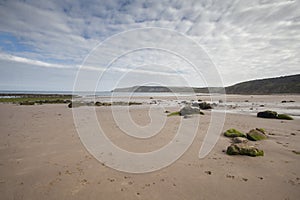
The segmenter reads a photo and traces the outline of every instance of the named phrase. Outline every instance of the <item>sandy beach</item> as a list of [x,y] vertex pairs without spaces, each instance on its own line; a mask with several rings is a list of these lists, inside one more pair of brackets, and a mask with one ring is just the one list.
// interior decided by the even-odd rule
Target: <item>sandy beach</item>
[[[285,200],[300,199],[300,155],[295,153],[300,151],[300,119],[296,117],[292,120],[265,119],[259,118],[250,113],[227,113],[223,131],[233,128],[246,132],[254,128],[264,128],[268,134],[268,139],[249,143],[264,150],[265,155],[260,157],[238,156],[229,156],[223,151],[231,144],[231,140],[220,133],[220,137],[216,145],[204,159],[198,159],[198,153],[209,125],[211,111],[204,111],[205,115],[201,115],[196,137],[189,149],[173,164],[155,172],[140,174],[125,173],[109,168],[94,158],[85,148],[80,141],[73,119],[72,110],[65,104],[22,106],[14,104],[0,104],[0,199],[152,199],[198,199],[276,199]],[[105,132],[114,144],[129,151],[138,152],[145,152],[152,151],[165,145],[171,140],[175,133],[181,120],[192,120],[192,118],[184,119],[180,116],[167,117],[161,109],[155,109],[155,105],[130,105],[130,113],[133,121],[142,126],[147,125],[151,120],[148,114],[150,106],[154,106],[153,112],[160,116],[166,116],[166,124],[159,134],[146,140],[135,139],[123,134],[114,121],[110,107],[95,107],[97,116]],[[296,107],[292,105],[293,109],[300,111],[297,106],[300,101],[300,96],[294,95],[248,96],[232,95],[227,97],[227,102],[251,102],[259,102],[257,108],[265,109],[259,106],[262,101],[266,104],[275,102],[279,105],[282,100],[295,100]],[[154,97],[150,101],[148,97],[135,100],[150,102],[154,100],[171,101],[173,97]],[[168,104],[167,111],[178,111],[181,105]],[[180,97],[184,99],[191,99],[200,98],[207,101],[209,97]],[[118,112],[124,112],[124,106],[115,106]]]

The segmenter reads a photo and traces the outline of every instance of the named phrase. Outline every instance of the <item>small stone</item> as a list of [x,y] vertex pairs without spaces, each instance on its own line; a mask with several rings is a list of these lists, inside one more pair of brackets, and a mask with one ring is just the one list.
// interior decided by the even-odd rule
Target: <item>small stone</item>
[[233,143],[247,143],[248,141],[246,138],[242,137],[235,137],[233,138],[232,139]]

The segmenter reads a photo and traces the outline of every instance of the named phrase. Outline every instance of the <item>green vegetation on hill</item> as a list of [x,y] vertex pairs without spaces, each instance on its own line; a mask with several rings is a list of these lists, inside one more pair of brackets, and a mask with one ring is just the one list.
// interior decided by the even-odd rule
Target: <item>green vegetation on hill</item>
[[299,94],[300,92],[300,74],[296,75],[294,75],[281,77],[265,79],[249,81],[240,83],[232,86],[226,87],[226,93],[229,94],[269,94],[288,93],[292,93]]
[[[239,83],[225,88],[227,94],[278,94],[282,93],[299,94],[300,92],[300,74],[295,75],[273,78],[263,79],[259,80],[255,80]],[[133,87],[121,88],[117,88],[112,91],[115,92],[172,92],[181,93],[185,92],[206,93],[218,93],[223,92],[224,88],[216,87],[205,88],[192,87],[194,88],[186,87],[176,87],[154,86],[135,86]]]

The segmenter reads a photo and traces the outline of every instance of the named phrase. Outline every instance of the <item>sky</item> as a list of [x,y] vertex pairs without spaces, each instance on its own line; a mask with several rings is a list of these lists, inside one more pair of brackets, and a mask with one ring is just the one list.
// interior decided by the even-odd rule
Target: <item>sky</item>
[[294,0],[226,0],[212,1],[204,0],[187,0],[177,1],[169,0],[147,1],[122,0],[100,1],[93,0],[77,1],[73,0],[35,1],[0,0],[0,90],[37,90],[70,91],[77,85],[82,90],[96,89],[101,91],[110,90],[116,87],[124,87],[136,85],[205,86],[226,86],[248,80],[296,74],[300,74],[300,1]]

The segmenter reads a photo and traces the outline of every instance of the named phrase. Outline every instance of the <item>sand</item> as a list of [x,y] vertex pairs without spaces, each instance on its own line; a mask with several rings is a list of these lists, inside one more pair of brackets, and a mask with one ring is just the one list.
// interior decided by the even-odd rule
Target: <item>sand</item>
[[[250,143],[265,151],[264,157],[230,156],[223,152],[230,143],[230,139],[221,135],[216,145],[210,153],[203,159],[198,159],[198,153],[210,121],[210,111],[205,111],[205,115],[200,117],[200,122],[196,137],[190,148],[185,152],[183,156],[170,166],[154,172],[142,174],[134,174],[117,171],[102,164],[89,153],[82,144],[77,133],[73,120],[72,109],[67,108],[67,105],[47,105],[21,106],[10,104],[0,104],[0,199],[161,199],[300,199],[300,156],[292,151],[300,151],[300,120],[285,121],[273,119],[262,119],[252,115],[238,114],[227,114],[223,130],[230,128],[235,128],[246,132],[253,128],[265,128],[267,132],[271,134],[267,140]],[[107,135],[116,145],[129,151],[142,152],[152,151],[165,145],[171,140],[182,118],[178,116],[168,117],[164,129],[157,135],[147,140],[138,140],[123,134],[113,120],[110,107],[97,107],[96,112],[101,124]],[[149,106],[131,106],[130,113],[134,122],[140,125],[147,125],[151,120],[148,114]],[[286,98],[295,100],[299,102],[299,96],[254,96],[262,101],[280,101]],[[249,98],[249,96],[231,96],[232,99],[242,101]],[[161,109],[153,109],[158,115],[165,116]],[[168,107],[169,111],[177,111],[180,105],[176,107]],[[119,112],[123,112],[125,107],[117,107]]]

